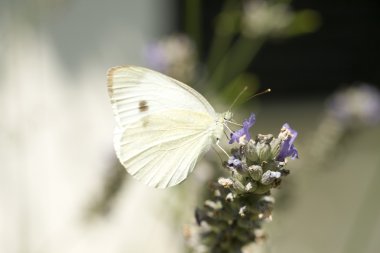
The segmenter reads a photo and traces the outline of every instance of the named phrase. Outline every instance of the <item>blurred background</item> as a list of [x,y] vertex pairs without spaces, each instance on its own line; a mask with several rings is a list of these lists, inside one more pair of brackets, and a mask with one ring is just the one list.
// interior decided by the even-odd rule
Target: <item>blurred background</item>
[[[258,119],[252,133],[278,133],[283,123],[288,122],[299,134],[296,144],[301,159],[288,162],[291,173],[275,193],[277,200],[272,222],[264,227],[270,238],[262,245],[247,248],[244,252],[378,252],[380,245],[380,204],[378,200],[380,173],[379,142],[380,138],[380,47],[380,5],[376,0],[329,1],[283,0],[274,1],[240,0],[207,1],[193,0],[126,0],[94,1],[84,0],[0,0],[0,252],[12,253],[157,252],[185,252],[184,225],[194,223],[193,210],[203,200],[202,189],[218,170],[222,169],[214,152],[210,151],[187,181],[171,189],[157,190],[149,188],[131,179],[117,161],[112,144],[114,121],[106,87],[106,70],[113,66],[127,64],[146,66],[170,75],[196,88],[220,111],[228,107],[244,86],[249,88],[234,111],[239,122],[253,111]],[[246,101],[252,94],[272,87],[272,93]]]

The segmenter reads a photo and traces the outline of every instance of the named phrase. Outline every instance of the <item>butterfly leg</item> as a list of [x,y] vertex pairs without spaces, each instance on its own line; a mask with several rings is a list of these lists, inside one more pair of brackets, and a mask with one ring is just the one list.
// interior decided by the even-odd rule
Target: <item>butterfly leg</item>
[[242,124],[239,124],[231,120],[225,120],[225,122],[235,125],[240,127],[244,127],[243,126]]
[[217,139],[216,144],[227,156],[229,159],[230,156],[220,145],[219,143],[220,141],[221,140]]

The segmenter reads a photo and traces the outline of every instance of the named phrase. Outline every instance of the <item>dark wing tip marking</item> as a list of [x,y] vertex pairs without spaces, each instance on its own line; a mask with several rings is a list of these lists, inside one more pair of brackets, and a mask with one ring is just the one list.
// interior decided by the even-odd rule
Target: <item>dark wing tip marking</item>
[[113,85],[114,85],[113,81],[115,73],[116,72],[121,69],[129,68],[128,67],[128,65],[124,65],[126,66],[119,66],[111,67],[107,72],[107,85],[109,96],[112,97],[113,95]]
[[120,66],[118,66],[110,68],[107,72],[107,85],[109,96],[112,97],[113,95],[113,77],[115,72],[119,69],[120,69]]
[[138,107],[140,112],[144,112],[148,110],[149,108],[148,103],[147,105],[147,101],[143,100],[142,99],[139,103],[139,107]]

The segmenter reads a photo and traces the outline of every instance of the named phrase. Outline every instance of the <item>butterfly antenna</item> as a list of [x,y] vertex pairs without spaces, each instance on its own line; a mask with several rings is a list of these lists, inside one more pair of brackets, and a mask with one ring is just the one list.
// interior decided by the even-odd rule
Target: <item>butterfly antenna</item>
[[271,89],[269,88],[261,92],[255,94],[247,99],[245,102],[248,101],[253,98],[257,96],[265,94],[271,92]]
[[246,85],[241,92],[240,92],[231,105],[228,110],[229,111],[231,111],[232,108],[236,103],[241,96],[248,88]]

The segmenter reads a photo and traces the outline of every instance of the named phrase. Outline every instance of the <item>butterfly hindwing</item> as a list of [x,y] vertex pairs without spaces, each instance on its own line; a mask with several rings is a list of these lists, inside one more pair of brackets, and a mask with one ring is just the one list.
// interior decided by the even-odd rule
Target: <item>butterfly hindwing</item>
[[[172,110],[163,115],[156,115],[146,116],[144,123],[139,122],[119,131],[115,136],[115,149],[120,161],[131,175],[148,185],[159,188],[164,188],[175,185],[184,180],[193,169],[199,156],[210,148],[212,131],[209,126],[212,124],[211,118],[207,117],[203,114],[190,111],[178,110]],[[193,122],[197,122],[196,126]]]

